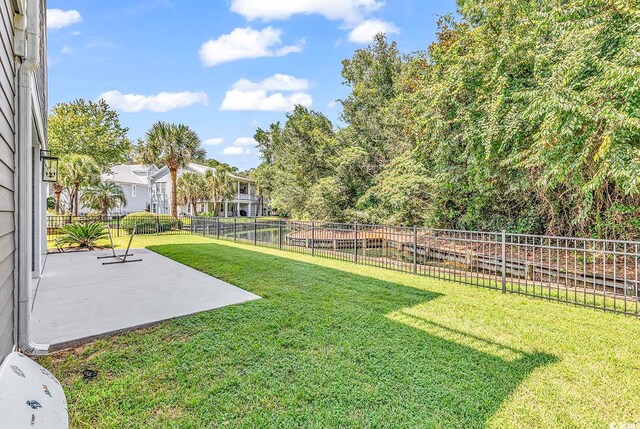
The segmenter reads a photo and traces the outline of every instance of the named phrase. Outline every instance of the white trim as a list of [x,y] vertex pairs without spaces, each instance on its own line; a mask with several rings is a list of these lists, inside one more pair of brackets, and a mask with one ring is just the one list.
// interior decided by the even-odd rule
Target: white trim
[[[30,354],[42,354],[48,351],[48,345],[33,344],[29,332],[30,303],[31,299],[30,287],[32,283],[32,240],[33,234],[32,195],[32,172],[34,155],[40,163],[39,154],[33,154],[33,147],[34,137],[33,132],[34,113],[33,92],[34,84],[33,73],[40,63],[39,3],[34,1],[30,3],[26,10],[26,21],[27,27],[25,32],[27,46],[22,61],[17,64],[16,120],[17,126],[15,162],[16,167],[15,218],[15,236],[16,242],[15,261],[17,306],[14,310],[17,314],[17,331],[19,348]],[[42,125],[42,117],[39,122],[35,119],[37,127]]]

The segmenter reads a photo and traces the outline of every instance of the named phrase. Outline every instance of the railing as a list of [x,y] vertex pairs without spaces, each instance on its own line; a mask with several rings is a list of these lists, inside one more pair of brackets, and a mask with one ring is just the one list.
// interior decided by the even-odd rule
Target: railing
[[638,316],[640,246],[639,242],[530,235],[501,232],[463,231],[377,225],[322,222],[309,222],[247,218],[194,218],[191,231],[196,234],[241,242],[394,270],[499,290],[505,293],[519,294],[605,310],[611,312]]
[[257,195],[251,194],[241,193],[237,193],[234,195],[234,199],[238,200],[247,201],[258,201],[259,197]]
[[[194,234],[345,261],[447,280],[518,294],[600,309],[611,312],[639,316],[640,242],[515,234],[503,232],[462,231],[409,227],[347,223],[292,221],[270,218],[231,218],[150,216],[136,216],[137,234]],[[98,221],[110,226],[116,237],[129,234],[134,224],[125,217],[87,217],[53,216],[48,218],[48,234],[55,236],[66,223]]]
[[68,215],[54,216],[47,216],[47,240],[50,248],[55,246],[55,240],[64,233],[63,227],[70,224],[76,224],[99,223],[106,227],[110,227],[113,237],[120,237],[129,235],[136,227],[136,234],[140,235],[159,234],[167,235],[174,234],[190,234],[192,226],[192,217],[188,216],[179,216],[175,218],[169,215],[157,215],[149,213],[149,215],[143,216],[107,215],[109,216],[94,215],[86,216],[72,216]]

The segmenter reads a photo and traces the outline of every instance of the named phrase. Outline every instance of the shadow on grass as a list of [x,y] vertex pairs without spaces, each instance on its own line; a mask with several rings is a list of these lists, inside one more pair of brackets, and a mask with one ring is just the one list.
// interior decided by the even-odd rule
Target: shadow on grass
[[[553,356],[542,353],[528,353],[408,314],[405,309],[439,298],[439,294],[304,262],[213,243],[153,246],[149,249],[264,297],[260,300],[205,313],[160,326],[147,341],[158,346],[149,349],[137,370],[145,371],[150,361],[162,360],[165,374],[161,379],[168,383],[166,400],[186,412],[177,414],[179,423],[196,426],[225,421],[232,426],[261,427],[484,427],[503,402],[532,371],[555,361]],[[190,331],[189,341],[177,346],[163,346],[161,341],[175,329]],[[120,358],[111,354],[105,364],[112,364]],[[123,360],[130,353],[123,351]],[[152,381],[147,388],[155,389]],[[188,359],[192,366],[183,364]]]

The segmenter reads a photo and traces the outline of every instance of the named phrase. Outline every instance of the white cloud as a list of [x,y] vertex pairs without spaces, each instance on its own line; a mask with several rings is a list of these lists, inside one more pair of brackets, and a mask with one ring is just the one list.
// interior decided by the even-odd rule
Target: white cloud
[[303,92],[298,92],[287,95],[280,93],[276,93],[269,95],[264,90],[250,91],[231,90],[226,92],[225,97],[220,108],[222,110],[249,111],[280,111],[284,112],[293,110],[296,104],[306,106],[310,106],[312,102],[312,96]]
[[240,137],[235,140],[233,144],[236,146],[256,146],[257,142],[254,138],[250,137]]
[[398,34],[399,30],[393,23],[376,19],[370,19],[362,22],[351,30],[348,37],[350,42],[365,44],[370,43],[375,35],[379,33],[392,34]]
[[222,154],[229,155],[242,155],[249,154],[252,152],[247,148],[246,148],[238,146],[227,146],[229,147],[225,147],[222,151]]
[[301,52],[304,44],[304,38],[295,45],[282,46],[281,36],[283,30],[267,27],[262,30],[255,30],[249,27],[245,28],[236,28],[231,33],[222,35],[214,40],[210,40],[204,43],[199,50],[199,54],[202,64],[207,67],[240,59],[266,57],[283,56],[297,52]]
[[221,137],[215,137],[217,138],[212,138],[202,141],[202,144],[206,146],[213,146],[218,145],[224,142],[224,139]]
[[81,14],[76,10],[67,10],[67,11],[59,9],[47,9],[47,28],[52,29],[57,29],[65,27],[81,22],[82,20]]
[[[221,110],[249,111],[291,111],[298,104],[305,106],[310,106],[313,100],[310,94],[302,92],[310,87],[308,80],[282,74],[276,74],[259,82],[255,82],[245,79],[241,79],[235,82],[230,90],[226,92],[224,99],[220,107]],[[272,91],[293,91],[288,94]]]
[[333,100],[327,103],[327,107],[328,109],[332,109],[336,108],[337,104],[337,101]]
[[69,46],[68,45],[64,45],[61,51],[64,54],[71,54],[73,53],[73,49]]
[[272,91],[276,91],[280,90],[285,91],[303,91],[309,89],[309,80],[302,78],[297,78],[293,76],[284,74],[275,74],[259,82],[255,82],[245,79],[240,79],[233,84],[232,88],[243,91],[259,90]]
[[349,23],[357,22],[367,15],[383,6],[384,2],[379,0],[297,0],[293,1],[273,0],[232,0],[231,10],[250,20],[260,19],[265,21],[274,20],[285,20],[295,14],[319,14],[330,20],[339,20]]
[[257,145],[257,141],[251,137],[237,137],[234,141],[232,146],[228,146],[223,149],[221,154],[230,155],[246,155],[251,153],[250,147],[254,147]]
[[99,99],[103,99],[110,105],[125,112],[137,112],[143,110],[150,110],[156,112],[166,112],[174,109],[186,107],[196,104],[201,104],[208,105],[208,98],[206,93],[185,91],[181,92],[161,92],[156,95],[151,95],[147,96],[134,94],[123,94],[116,90],[112,90],[99,95]]

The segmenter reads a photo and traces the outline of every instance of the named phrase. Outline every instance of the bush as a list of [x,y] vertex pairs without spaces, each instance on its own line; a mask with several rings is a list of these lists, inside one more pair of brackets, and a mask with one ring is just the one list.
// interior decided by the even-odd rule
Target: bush
[[61,236],[55,241],[57,247],[69,246],[67,247],[75,246],[82,248],[87,248],[92,249],[95,247],[97,240],[106,237],[107,234],[103,225],[97,222],[92,222],[88,223],[74,223],[66,225],[60,229]]
[[153,234],[168,231],[174,229],[182,229],[183,223],[178,219],[166,214],[155,214],[147,212],[136,212],[128,215],[121,219],[120,223],[120,227],[130,233],[137,227],[136,234]]

